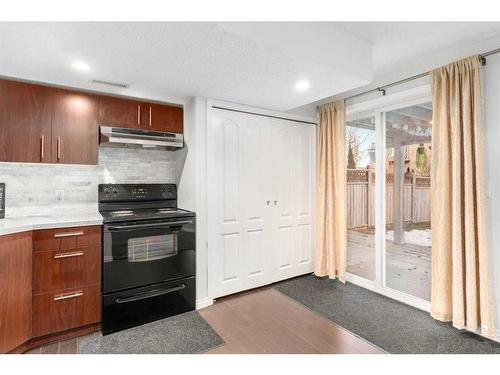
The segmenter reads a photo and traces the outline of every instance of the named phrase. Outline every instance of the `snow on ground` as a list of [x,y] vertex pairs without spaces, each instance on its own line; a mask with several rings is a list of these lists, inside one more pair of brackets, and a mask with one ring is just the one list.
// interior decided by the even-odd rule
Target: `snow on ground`
[[[419,230],[415,229],[413,230],[404,232],[404,237],[405,243],[423,246],[430,247],[432,246],[431,235],[431,229]],[[394,232],[389,230],[386,234],[386,240],[394,240]]]

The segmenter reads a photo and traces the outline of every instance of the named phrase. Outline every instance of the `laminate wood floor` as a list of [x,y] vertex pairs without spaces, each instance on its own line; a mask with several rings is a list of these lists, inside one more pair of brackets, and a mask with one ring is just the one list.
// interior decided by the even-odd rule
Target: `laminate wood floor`
[[[337,325],[270,287],[265,287],[218,299],[212,306],[199,310],[199,312],[226,343],[221,346],[210,350],[206,354],[309,354],[328,353],[351,354],[365,354],[384,353],[380,349]],[[55,343],[31,350],[26,353],[41,354],[78,354],[78,338]]]
[[357,354],[367,354],[384,353],[381,349],[360,338],[270,287],[266,287],[226,297],[216,301],[214,305],[198,311],[224,340],[225,344],[206,352],[210,354],[316,354],[320,353]]

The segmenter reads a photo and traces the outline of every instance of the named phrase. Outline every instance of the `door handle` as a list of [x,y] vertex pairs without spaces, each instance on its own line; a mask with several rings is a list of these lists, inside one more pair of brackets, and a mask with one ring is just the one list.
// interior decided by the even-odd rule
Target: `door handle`
[[270,203],[270,200],[267,200],[266,203],[268,207]]
[[166,227],[177,227],[181,224],[191,224],[194,222],[191,220],[187,220],[185,221],[167,222],[161,223],[145,224],[129,225],[109,226],[107,229],[111,231],[114,230],[124,230],[128,229],[145,228]]
[[54,255],[54,259],[58,259],[76,257],[85,255],[84,254],[84,252],[70,252],[68,253],[59,253]]
[[278,202],[278,200],[274,200],[274,205],[276,206]]
[[56,301],[64,300],[68,299],[75,298],[83,296],[84,293],[82,291],[78,291],[70,294],[66,294],[55,296],[54,296],[53,300]]
[[152,109],[150,105],[149,108],[149,126],[152,127]]
[[63,237],[80,236],[84,234],[83,230],[78,232],[74,232],[58,233],[54,234],[54,237],[57,238]]
[[164,289],[158,289],[146,292],[128,296],[116,298],[116,303],[120,304],[123,303],[132,302],[140,300],[159,296],[175,292],[181,290],[185,289],[186,285],[185,284],[181,284],[175,287]]
[[137,125],[140,126],[141,109],[140,105],[139,104],[137,107]]
[[60,135],[57,139],[57,160],[59,161],[61,157],[61,146],[62,140],[61,142],[61,138]]
[[41,156],[40,161],[43,161],[44,155],[44,136],[42,133],[41,138]]

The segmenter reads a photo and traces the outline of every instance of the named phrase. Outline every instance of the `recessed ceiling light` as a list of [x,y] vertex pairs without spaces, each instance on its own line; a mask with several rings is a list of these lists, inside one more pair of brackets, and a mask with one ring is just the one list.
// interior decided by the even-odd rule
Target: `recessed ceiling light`
[[77,70],[84,71],[88,71],[89,69],[89,65],[81,61],[76,61],[72,63],[72,67]]
[[310,84],[309,81],[305,80],[300,80],[296,82],[295,86],[295,90],[301,92],[308,90],[310,88]]

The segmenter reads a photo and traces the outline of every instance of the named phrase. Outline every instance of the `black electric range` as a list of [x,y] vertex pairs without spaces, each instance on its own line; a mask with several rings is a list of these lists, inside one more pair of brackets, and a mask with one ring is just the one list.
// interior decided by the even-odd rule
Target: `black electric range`
[[99,184],[99,210],[104,219],[103,234],[103,335],[195,309],[195,264],[196,254],[195,213],[177,208],[177,189],[175,184]]

